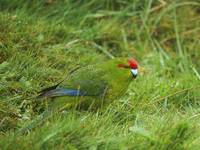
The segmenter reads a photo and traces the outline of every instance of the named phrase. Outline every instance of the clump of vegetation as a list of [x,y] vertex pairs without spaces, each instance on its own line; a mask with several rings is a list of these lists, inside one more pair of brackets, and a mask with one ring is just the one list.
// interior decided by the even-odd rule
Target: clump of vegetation
[[[0,128],[0,149],[30,149],[56,149],[181,149],[198,149],[200,145],[199,138],[200,132],[199,127],[200,75],[200,21],[199,17],[200,9],[200,4],[198,0],[125,0],[79,1],[51,0],[37,1],[15,0],[1,0],[0,5]],[[41,89],[55,84],[65,78],[66,74],[76,66],[83,66],[100,62],[114,57],[134,57],[138,59],[141,68],[139,76],[130,86],[125,96],[116,100],[103,113],[71,110],[66,112],[51,114],[46,117],[42,118],[41,113],[45,110],[45,106],[38,104],[34,98]]]

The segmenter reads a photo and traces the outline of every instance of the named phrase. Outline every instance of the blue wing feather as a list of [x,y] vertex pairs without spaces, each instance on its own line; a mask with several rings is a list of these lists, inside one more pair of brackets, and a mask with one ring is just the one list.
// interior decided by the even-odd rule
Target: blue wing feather
[[65,96],[84,96],[87,94],[84,92],[79,91],[81,90],[72,89],[59,88],[55,89],[52,90],[48,91],[47,91],[39,95],[42,97],[50,97]]

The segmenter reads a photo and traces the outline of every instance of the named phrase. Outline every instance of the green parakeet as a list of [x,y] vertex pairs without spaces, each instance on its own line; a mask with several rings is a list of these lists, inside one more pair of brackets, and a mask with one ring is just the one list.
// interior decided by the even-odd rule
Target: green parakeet
[[109,60],[100,64],[92,65],[79,69],[70,75],[67,79],[60,83],[54,86],[45,89],[41,91],[39,97],[46,98],[48,103],[50,103],[50,106],[61,109],[73,105],[83,107],[88,109],[90,107],[98,108],[108,103],[110,103],[114,100],[117,99],[124,94],[129,85],[132,80],[136,78],[137,74],[138,64],[134,59],[129,59],[120,58]]

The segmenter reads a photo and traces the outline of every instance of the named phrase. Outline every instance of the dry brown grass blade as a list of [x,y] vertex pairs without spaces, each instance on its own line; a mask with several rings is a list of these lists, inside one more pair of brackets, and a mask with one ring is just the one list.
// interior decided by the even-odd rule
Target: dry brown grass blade
[[168,3],[163,0],[159,0],[160,4],[154,7],[150,10],[150,12],[154,12],[158,10],[159,10],[167,5],[167,4]]
[[199,88],[200,88],[200,86],[194,86],[192,87],[180,90],[177,91],[173,93],[163,97],[159,97],[161,98],[151,100],[150,104],[149,102],[148,105],[156,103],[166,99],[173,96],[183,93],[187,91],[195,90]]

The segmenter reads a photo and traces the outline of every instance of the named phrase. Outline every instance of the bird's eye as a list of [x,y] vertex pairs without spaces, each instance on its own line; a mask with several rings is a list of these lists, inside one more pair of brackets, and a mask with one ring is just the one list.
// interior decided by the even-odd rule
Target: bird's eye
[[131,69],[131,74],[132,72],[133,77],[137,77],[138,72],[137,69]]

